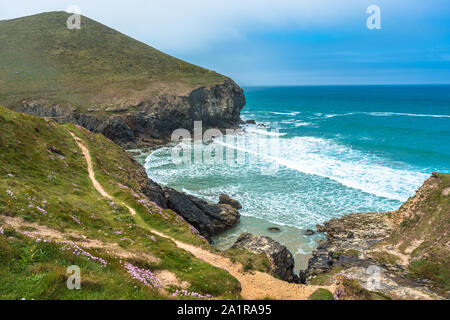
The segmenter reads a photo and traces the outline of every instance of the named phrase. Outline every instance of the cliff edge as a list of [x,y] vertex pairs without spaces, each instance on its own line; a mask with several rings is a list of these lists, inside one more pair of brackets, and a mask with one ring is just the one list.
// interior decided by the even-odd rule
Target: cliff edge
[[426,299],[449,298],[450,282],[450,269],[448,263],[450,259],[450,239],[449,235],[450,225],[450,174],[442,173],[434,173],[413,196],[397,211],[381,213],[354,213],[333,219],[316,228],[326,234],[326,241],[321,242],[309,262],[308,269],[300,274],[301,281],[311,284],[325,284],[336,281],[336,275],[344,275],[362,286],[394,299]]

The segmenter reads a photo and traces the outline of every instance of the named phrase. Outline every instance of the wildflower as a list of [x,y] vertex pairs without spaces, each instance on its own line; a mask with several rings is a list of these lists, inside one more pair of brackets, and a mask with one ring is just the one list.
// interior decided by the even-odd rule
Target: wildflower
[[81,224],[81,222],[76,216],[72,215],[72,218],[75,223],[80,224]]
[[183,296],[187,296],[199,298],[210,298],[213,297],[209,294],[204,295],[194,292],[190,292],[186,290],[176,290],[172,295],[172,297]]
[[149,287],[153,287],[157,288],[161,287],[161,283],[160,281],[150,270],[142,269],[133,265],[129,263],[125,263],[125,267],[130,275],[135,279],[147,286]]
[[36,209],[40,211],[41,213],[46,214],[47,214],[47,211],[44,209],[38,206],[36,206]]
[[77,256],[82,255],[86,257],[90,260],[100,262],[105,267],[108,265],[107,261],[101,258],[97,257],[94,256],[77,245],[71,241],[62,241],[58,243],[63,243],[66,245],[61,248],[61,250],[68,250],[72,249],[74,254],[79,255]]
[[4,231],[2,227],[0,227],[0,234],[2,234],[3,236],[4,232]]
[[344,292],[342,288],[340,287],[338,287],[335,292],[334,295],[334,299],[337,300],[338,300],[343,296]]

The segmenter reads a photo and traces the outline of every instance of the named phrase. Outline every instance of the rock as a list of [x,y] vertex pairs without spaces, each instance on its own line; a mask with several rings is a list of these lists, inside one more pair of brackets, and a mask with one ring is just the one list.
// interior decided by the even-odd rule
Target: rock
[[236,225],[240,220],[240,215],[237,209],[228,204],[215,204],[207,202],[197,197],[183,193],[171,188],[162,187],[153,181],[149,179],[142,188],[142,192],[152,201],[164,209],[171,209],[182,217],[199,231],[201,235],[210,240],[212,236],[216,235]]
[[309,229],[305,231],[305,235],[310,236],[315,234],[315,232],[313,230]]
[[125,112],[129,109],[125,107],[108,107],[110,108],[106,108],[105,111],[111,113],[118,113]]
[[281,232],[281,229],[277,227],[269,227],[268,230],[272,232]]
[[236,200],[232,199],[232,198],[225,194],[221,194],[219,197],[219,201],[218,204],[227,204],[234,208],[238,210],[242,209],[242,205]]
[[326,231],[325,227],[319,224],[317,224],[316,227],[317,232],[322,233],[324,233]]
[[256,254],[265,253],[269,261],[269,272],[282,280],[290,282],[295,282],[297,278],[293,272],[295,263],[293,256],[287,248],[271,238],[263,236],[256,236],[249,233],[242,233],[233,245],[232,248],[244,248]]
[[64,123],[69,122],[77,124],[95,133],[101,133],[114,142],[127,149],[144,148],[169,142],[173,131],[177,129],[182,128],[192,131],[194,127],[194,121],[201,120],[203,129],[214,128],[221,130],[239,127],[241,110],[246,103],[243,91],[235,82],[227,78],[224,82],[210,87],[201,87],[186,93],[167,93],[156,96],[150,96],[139,102],[122,107],[106,107],[107,116],[98,115],[93,111],[101,111],[89,106],[89,111],[83,112],[71,106],[51,106],[41,102],[24,101],[14,110],[16,111],[38,116],[51,118],[56,121]]
[[256,121],[254,120],[248,120],[244,123],[249,124],[251,124],[256,125]]

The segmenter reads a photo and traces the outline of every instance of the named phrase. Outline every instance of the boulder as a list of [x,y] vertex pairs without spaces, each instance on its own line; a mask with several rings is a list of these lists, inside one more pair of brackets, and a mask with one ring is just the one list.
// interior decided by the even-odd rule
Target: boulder
[[256,236],[249,233],[242,233],[233,245],[232,248],[244,248],[251,252],[256,254],[265,253],[269,261],[269,272],[282,280],[290,282],[295,282],[297,279],[293,272],[295,264],[293,256],[287,248],[269,237],[263,236]]
[[219,204],[227,204],[234,208],[238,210],[242,209],[242,205],[236,200],[232,199],[232,198],[225,194],[221,194],[219,197]]
[[248,120],[244,123],[248,124],[252,124],[255,125],[256,123],[256,121],[254,120]]
[[152,201],[162,208],[172,210],[197,229],[199,233],[209,240],[214,236],[236,225],[240,220],[240,214],[237,209],[228,204],[223,203],[216,204],[210,203],[197,197],[183,193],[171,188],[162,187],[153,181],[149,179],[142,188],[143,193]]

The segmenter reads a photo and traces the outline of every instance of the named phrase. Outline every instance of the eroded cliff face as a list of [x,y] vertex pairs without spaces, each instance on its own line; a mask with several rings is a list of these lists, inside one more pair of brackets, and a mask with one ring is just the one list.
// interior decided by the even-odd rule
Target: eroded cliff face
[[308,269],[300,274],[301,282],[311,284],[330,284],[337,281],[337,275],[341,274],[357,282],[363,287],[395,299],[434,299],[444,297],[448,299],[450,270],[448,263],[450,256],[449,216],[450,212],[450,174],[434,173],[399,210],[393,212],[371,213],[353,213],[325,222],[323,226],[318,226],[317,231],[326,233],[326,241],[321,242],[309,261]]
[[82,126],[95,133],[101,133],[116,143],[127,149],[152,146],[170,141],[171,135],[174,130],[181,128],[193,130],[195,121],[202,121],[203,129],[216,128],[221,130],[238,127],[240,123],[240,113],[246,102],[243,91],[232,79],[227,79],[223,83],[207,87],[201,87],[186,93],[150,96],[137,104],[131,105],[124,104],[117,106],[98,107],[94,106],[86,109],[56,105],[48,105],[44,102],[30,101],[25,100],[15,110],[20,112],[43,117],[48,117],[59,122],[71,122]]

